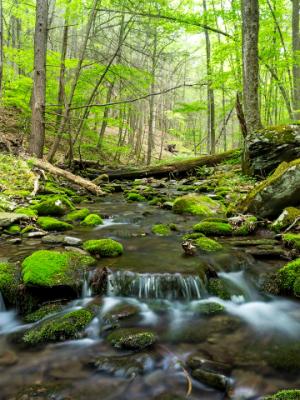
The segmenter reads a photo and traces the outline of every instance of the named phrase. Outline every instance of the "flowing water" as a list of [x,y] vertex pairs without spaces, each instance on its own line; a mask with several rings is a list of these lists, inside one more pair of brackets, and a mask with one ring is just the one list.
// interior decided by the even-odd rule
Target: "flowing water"
[[[189,382],[183,364],[191,354],[196,353],[204,359],[227,366],[230,371],[232,388],[229,398],[236,400],[253,400],[283,388],[300,388],[300,372],[282,370],[270,360],[276,351],[284,354],[287,345],[299,345],[300,329],[300,311],[299,302],[264,294],[257,288],[263,273],[274,271],[282,265],[282,261],[274,260],[260,262],[242,251],[225,244],[225,250],[219,254],[188,257],[183,255],[181,247],[182,232],[189,230],[198,218],[180,216],[143,204],[127,204],[119,194],[106,197],[105,201],[87,205],[92,209],[106,216],[105,224],[92,230],[78,227],[72,231],[72,235],[86,240],[107,237],[119,240],[126,250],[121,258],[99,260],[98,265],[109,269],[107,293],[100,300],[92,297],[92,291],[89,284],[92,274],[85,276],[81,297],[66,304],[60,313],[79,308],[91,303],[98,304],[98,312],[81,339],[54,344],[32,350],[11,344],[10,336],[25,327],[13,309],[7,311],[0,293],[0,399],[51,399],[59,400],[64,399],[105,400],[178,399],[185,398]],[[121,327],[142,327],[151,329],[157,334],[158,343],[150,350],[139,353],[122,352],[113,349],[105,339],[109,331],[108,315],[120,306],[127,306],[134,313],[119,321]],[[201,274],[202,267],[210,265],[216,270],[230,293],[229,301],[209,296],[206,289],[205,280]],[[26,239],[19,247],[6,242],[1,243],[0,258],[9,256],[12,261],[19,261],[38,248],[55,248],[43,245],[38,239]],[[192,390],[189,399],[218,400],[224,399],[223,393],[192,379]],[[150,233],[152,224],[161,223],[176,223],[180,232],[174,232],[168,237],[155,236]],[[222,313],[208,315],[202,312],[203,307],[214,302],[225,308]],[[96,360],[102,360],[97,369],[91,366]]]

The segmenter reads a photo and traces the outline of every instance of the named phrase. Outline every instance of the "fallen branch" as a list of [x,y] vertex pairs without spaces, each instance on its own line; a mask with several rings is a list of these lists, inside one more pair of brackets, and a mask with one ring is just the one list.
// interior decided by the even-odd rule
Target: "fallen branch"
[[40,159],[33,159],[32,161],[33,165],[45,171],[46,171],[55,176],[58,176],[64,178],[69,181],[73,183],[82,187],[93,194],[98,196],[102,195],[106,195],[105,194],[101,189],[101,188],[90,181],[74,174],[70,172],[54,166],[48,162]]

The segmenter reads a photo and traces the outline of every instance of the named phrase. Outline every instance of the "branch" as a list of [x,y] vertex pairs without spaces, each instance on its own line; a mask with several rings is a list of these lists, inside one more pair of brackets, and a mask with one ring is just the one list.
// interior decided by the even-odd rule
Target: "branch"
[[208,30],[230,38],[232,38],[232,36],[226,32],[220,30],[216,28],[211,27],[205,24],[200,23],[195,21],[190,21],[183,19],[171,16],[158,14],[145,13],[141,12],[127,11],[122,11],[110,9],[100,8],[102,9],[97,9],[97,11],[102,12],[110,12],[124,14],[128,14],[137,16],[154,18],[166,20],[185,24],[200,27],[206,30]]

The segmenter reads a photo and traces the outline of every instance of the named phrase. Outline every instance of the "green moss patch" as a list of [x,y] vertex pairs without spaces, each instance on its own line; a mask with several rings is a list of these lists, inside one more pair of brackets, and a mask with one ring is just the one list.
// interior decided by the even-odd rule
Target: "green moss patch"
[[284,391],[279,391],[279,392],[275,394],[270,396],[264,397],[264,400],[299,400],[300,398],[300,390],[282,390]]
[[205,303],[200,303],[196,305],[193,309],[194,312],[205,315],[211,315],[218,314],[224,312],[225,308],[224,306],[218,303],[214,302],[207,302]]
[[300,234],[287,233],[282,236],[284,242],[287,246],[291,248],[295,248],[296,250],[300,251]]
[[85,219],[89,214],[90,213],[88,209],[87,208],[83,208],[83,209],[73,211],[67,214],[64,219],[65,219],[66,222],[72,222],[81,221]]
[[29,345],[34,345],[65,340],[70,339],[74,339],[78,337],[80,332],[92,321],[93,315],[91,311],[84,309],[73,311],[61,316],[54,319],[48,320],[34,327],[25,333],[23,337],[23,342]]
[[169,226],[168,225],[160,224],[156,224],[158,225],[153,225],[151,230],[153,231],[151,232],[157,235],[163,236],[167,236],[171,234],[171,230]]
[[213,278],[209,280],[207,289],[210,294],[218,297],[224,300],[230,300],[231,297],[224,283],[221,279],[217,278]]
[[223,247],[221,244],[214,240],[204,237],[199,237],[195,242],[196,245],[201,251],[209,253],[211,252],[215,252],[219,251],[223,249]]
[[146,198],[144,196],[134,192],[129,192],[126,196],[127,201],[132,202],[142,202],[146,201]]
[[297,219],[300,217],[300,210],[294,207],[287,207],[273,223],[272,228],[275,232],[279,232],[287,228],[292,225],[295,221]]
[[22,214],[27,216],[30,217],[34,218],[38,216],[37,211],[32,208],[28,207],[20,207],[13,211],[16,213]]
[[37,212],[39,216],[61,216],[67,213],[68,211],[75,210],[75,208],[73,204],[66,196],[58,195],[56,196],[50,196],[45,199],[46,200],[41,200],[39,203],[32,207],[37,211]]
[[199,232],[205,234],[205,235],[220,236],[228,236],[232,234],[233,230],[231,225],[227,223],[217,222],[201,222],[201,223],[194,225],[193,229],[195,232]]
[[51,314],[56,313],[62,311],[63,307],[61,304],[51,303],[53,304],[47,304],[43,306],[34,312],[33,312],[29,314],[24,317],[24,322],[27,323],[34,323],[38,321]]
[[84,219],[81,223],[81,225],[86,226],[96,226],[104,224],[102,219],[99,215],[95,214],[91,214],[84,218]]
[[85,242],[83,246],[84,249],[92,254],[94,254],[103,257],[114,257],[118,256],[122,254],[124,250],[122,244],[114,240],[110,239],[101,239],[99,240],[90,240]]
[[0,262],[0,291],[2,294],[5,301],[10,304],[14,304],[16,300],[16,293],[18,289],[19,279],[19,269],[15,265],[8,263],[4,262]]
[[37,220],[37,224],[43,229],[47,231],[66,231],[74,228],[69,224],[65,222],[64,222],[52,217],[39,217]]
[[277,274],[279,281],[281,292],[300,297],[300,258],[298,258],[298,259],[289,263],[279,270]]
[[180,197],[176,199],[173,205],[173,211],[178,214],[189,214],[202,216],[209,217],[218,213],[223,214],[227,211],[226,210],[224,205],[214,200],[207,196],[199,195],[200,196],[192,195],[185,195],[187,196]]
[[126,329],[121,329],[114,332],[110,334],[107,338],[111,345],[117,348],[123,349],[127,349],[140,350],[150,346],[154,344],[156,340],[156,336],[153,332],[142,329],[134,328],[128,328]]
[[78,286],[78,279],[83,276],[83,273],[87,267],[93,265],[96,261],[91,257],[75,252],[63,252],[44,250],[40,250],[35,252],[24,260],[22,264],[22,268],[23,280],[26,285],[35,286],[41,286],[50,287],[62,285],[66,285],[74,287]]

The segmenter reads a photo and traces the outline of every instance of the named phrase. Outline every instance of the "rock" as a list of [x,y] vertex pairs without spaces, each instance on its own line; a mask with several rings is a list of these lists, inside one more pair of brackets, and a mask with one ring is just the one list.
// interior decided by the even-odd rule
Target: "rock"
[[62,304],[58,303],[51,303],[43,306],[37,310],[31,313],[26,315],[24,318],[24,322],[27,323],[34,323],[38,321],[51,314],[57,313],[63,310],[63,308]]
[[133,192],[128,192],[126,196],[126,200],[130,202],[142,202],[146,201],[146,199],[143,195]]
[[72,225],[68,224],[69,223],[64,222],[52,217],[39,217],[37,220],[37,224],[43,229],[47,231],[64,231],[73,229]]
[[110,239],[102,239],[98,240],[91,240],[84,242],[83,246],[84,250],[85,250],[94,255],[97,255],[101,257],[116,257],[122,254],[123,252],[123,248],[122,244],[114,240]]
[[54,196],[47,196],[46,199],[41,201],[37,204],[32,207],[38,214],[40,216],[61,216],[65,214],[69,211],[71,211],[75,210],[75,208],[71,201],[65,196],[61,195],[56,195]]
[[233,239],[235,240],[230,240],[228,243],[233,246],[236,247],[243,247],[262,246],[260,245],[266,246],[274,246],[278,245],[278,241],[277,240],[269,239],[255,239],[239,240]]
[[197,304],[193,307],[193,311],[198,314],[205,315],[209,315],[218,314],[224,312],[225,308],[224,306],[218,303],[209,301],[210,302],[201,303]]
[[110,320],[116,320],[125,319],[129,317],[133,316],[139,313],[139,308],[133,305],[129,304],[119,304],[114,307],[106,313],[103,317],[103,319]]
[[173,204],[175,203],[168,201],[166,203],[165,201],[162,205],[163,210],[164,209],[171,210],[173,209]]
[[0,227],[8,227],[12,225],[17,222],[30,220],[29,219],[29,217],[27,215],[23,214],[7,212],[0,212]]
[[39,231],[32,231],[34,232],[29,232],[27,235],[28,238],[36,238],[43,237],[49,234],[47,232]]
[[257,222],[258,222],[256,217],[251,215],[241,215],[239,216],[230,218],[228,221],[231,225],[233,229],[233,234],[237,236],[245,236],[249,235],[255,231],[257,227]]
[[254,174],[260,176],[267,176],[270,172],[274,171],[281,162],[289,162],[299,157],[300,149],[300,125],[290,125],[286,126],[270,127],[253,133],[248,139],[248,145],[250,162],[251,168]]
[[203,221],[205,222],[200,222],[200,223],[193,226],[193,230],[196,232],[199,232],[209,236],[228,236],[232,235],[233,230],[230,224],[221,222],[211,222]]
[[91,280],[90,284],[92,289],[92,293],[98,295],[102,295],[106,293],[107,292],[108,278],[108,271],[106,267],[102,268],[97,268],[92,277]]
[[147,330],[136,328],[125,328],[127,329],[122,329],[115,331],[108,335],[107,339],[113,347],[120,348],[120,349],[141,350],[154,344],[156,340],[156,335],[152,332]]
[[224,300],[230,300],[231,296],[224,283],[220,278],[211,278],[209,280],[207,289],[210,294],[218,297]]
[[[283,211],[278,218],[274,221],[272,225],[272,229],[276,232],[279,232],[289,227],[297,220],[299,220],[299,224],[298,225],[300,225],[300,210],[294,207],[288,207],[283,210]],[[298,226],[296,225],[295,225],[296,228]]]
[[9,239],[7,242],[11,244],[18,245],[22,243],[22,239],[20,238],[12,238],[14,239]]
[[221,374],[216,373],[200,369],[192,370],[192,374],[193,378],[197,380],[206,385],[222,391],[226,391],[228,386],[229,381],[227,377]]
[[288,233],[284,234],[282,236],[283,241],[286,246],[286,247],[294,249],[298,254],[300,251],[300,234]]
[[208,253],[217,252],[222,250],[223,248],[223,246],[215,240],[204,237],[200,237],[194,242],[198,249],[203,252]]
[[58,235],[50,234],[51,235],[47,235],[43,237],[42,238],[42,243],[49,244],[63,244],[64,242],[64,238],[66,238],[62,235]]
[[82,240],[79,238],[67,236],[65,236],[64,239],[64,244],[71,246],[80,246],[82,244]]
[[16,301],[17,294],[19,282],[19,266],[6,262],[0,262],[0,291],[2,295],[7,306],[10,305],[15,305]]
[[258,184],[238,206],[239,210],[244,213],[251,213],[261,217],[277,217],[285,207],[296,206],[300,204],[300,159],[298,159],[289,163],[282,163],[271,176],[264,181]]
[[275,259],[279,257],[283,257],[283,258],[287,256],[286,252],[281,247],[272,245],[258,245],[260,246],[252,247],[246,250],[246,253],[251,255],[256,258],[273,258]]
[[6,351],[2,353],[0,353],[0,367],[8,367],[17,364],[18,360],[18,358],[16,354],[14,352],[10,351]]
[[100,175],[95,179],[93,181],[94,184],[99,185],[103,182],[107,182],[105,183],[109,182],[109,176],[106,174],[102,174]]
[[72,222],[81,221],[85,219],[90,213],[88,209],[87,208],[83,208],[83,209],[73,211],[67,214],[64,219],[65,219],[66,222]]
[[296,390],[298,389],[294,390],[284,390],[280,391],[275,394],[268,396],[264,397],[263,400],[299,400],[300,398],[300,390]]
[[91,214],[84,218],[84,219],[81,223],[81,225],[86,226],[96,226],[101,225],[103,224],[103,220],[102,220],[101,216],[100,216],[96,214]]
[[153,233],[160,236],[169,236],[171,234],[171,230],[169,226],[168,225],[160,224],[155,224],[157,225],[153,225],[151,229],[152,233]]
[[226,211],[225,206],[221,203],[215,200],[214,200],[207,196],[201,195],[195,195],[187,195],[176,199],[173,205],[173,211],[178,214],[190,214],[202,216],[207,217],[218,214],[224,214]]

